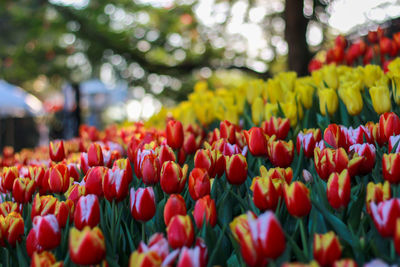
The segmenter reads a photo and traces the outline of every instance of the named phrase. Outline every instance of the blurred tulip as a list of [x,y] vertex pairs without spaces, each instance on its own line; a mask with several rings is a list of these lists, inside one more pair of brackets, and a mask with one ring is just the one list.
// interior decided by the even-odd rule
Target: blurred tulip
[[208,195],[205,196],[197,200],[195,204],[193,214],[194,220],[198,229],[202,229],[201,228],[204,222],[204,220],[213,227],[216,225],[217,219],[217,213],[215,201]]
[[268,157],[271,162],[274,166],[285,168],[285,167],[289,167],[292,162],[294,154],[294,148],[292,140],[288,142],[287,142],[280,140],[276,140],[276,136],[273,136],[269,139],[268,144]]
[[233,124],[227,120],[225,120],[220,122],[220,137],[226,139],[230,144],[234,144],[236,141],[236,134],[235,136],[236,130],[236,125]]
[[2,180],[1,180],[3,188],[9,191],[12,191],[13,187],[14,181],[19,175],[18,170],[15,166],[11,167],[4,167],[2,170]]
[[358,267],[357,263],[352,259],[341,259],[343,260],[338,260],[333,263],[332,267]]
[[305,129],[304,132],[302,130],[297,136],[296,148],[298,155],[300,152],[301,148],[303,148],[304,155],[308,158],[312,158],[314,154],[314,152],[315,144],[321,140],[321,131],[318,127],[317,129]]
[[326,181],[331,173],[336,172],[340,173],[341,172],[348,167],[349,161],[348,157],[345,150],[342,147],[338,149],[325,148],[321,151],[319,147],[316,147],[314,151],[314,162],[315,168],[320,178]]
[[7,201],[0,203],[0,215],[4,217],[5,217],[12,212],[21,213],[22,209],[22,205],[11,201]]
[[53,214],[42,216],[35,216],[32,222],[33,226],[29,234],[34,235],[34,239],[37,243],[37,245],[46,250],[50,250],[56,248],[60,244],[61,238],[61,231],[58,222],[56,218]]
[[[372,101],[373,109],[374,107],[375,112],[379,114],[383,114],[390,111],[391,109],[390,91],[387,85],[377,85],[372,87],[371,87],[369,91]],[[387,136],[383,136],[384,138],[388,138]],[[382,134],[382,129],[381,132]]]
[[63,265],[63,261],[57,262],[55,257],[51,252],[47,251],[44,251],[40,253],[36,253],[38,252],[33,253],[31,264],[30,266],[33,267],[62,267]]
[[382,168],[383,178],[387,181],[392,184],[396,184],[400,182],[400,154],[395,153],[397,154],[389,153],[391,154],[384,154],[382,160]]
[[35,216],[43,216],[49,214],[54,214],[55,209],[57,201],[57,199],[51,195],[41,196],[37,193],[34,198],[32,203],[31,218],[32,221]]
[[88,166],[92,167],[95,166],[102,166],[104,165],[104,161],[102,149],[99,143],[92,143],[89,147],[87,152]]
[[182,147],[184,139],[183,127],[181,122],[179,121],[173,120],[169,120],[167,123],[166,130],[167,144],[173,149],[178,149]]
[[147,154],[149,155],[145,155],[142,161],[141,166],[141,174],[143,181],[144,185],[153,185],[159,182],[160,176],[160,164],[159,160],[155,154]]
[[399,217],[396,221],[396,223],[394,235],[394,244],[397,255],[400,255],[400,219]]
[[128,184],[128,179],[126,175],[124,170],[116,169],[110,169],[112,170],[108,170],[108,175],[105,175],[103,179],[102,186],[105,198],[109,201],[111,201],[114,199],[117,201],[122,201],[128,194],[128,189],[129,191]]
[[327,116],[326,112],[327,110],[330,116],[331,114],[331,116],[337,111],[339,104],[338,96],[335,90],[330,88],[323,88],[325,89],[320,89],[319,94],[319,100],[320,112],[323,116]]
[[15,201],[19,203],[27,203],[31,201],[32,197],[33,194],[36,188],[35,187],[35,181],[28,178],[18,178],[14,180],[14,183],[12,193],[13,196]]
[[334,232],[331,231],[325,234],[315,234],[314,236],[313,251],[314,257],[321,266],[331,266],[336,260],[340,259],[342,252],[341,246],[337,237]]
[[342,126],[335,124],[331,124],[325,129],[324,134],[324,141],[326,141],[331,147],[336,149],[340,147],[343,147],[347,152],[349,145],[347,139],[347,133],[346,129]]
[[74,222],[75,226],[78,230],[82,230],[86,225],[92,228],[98,225],[100,221],[100,208],[99,201],[96,195],[90,194],[89,195],[80,197],[75,209],[74,216]]
[[352,153],[357,153],[361,158],[362,156],[362,162],[359,167],[359,173],[363,175],[370,173],[374,167],[375,166],[376,152],[375,146],[371,144],[366,143],[364,144],[357,144],[350,146],[349,151],[350,155]]
[[302,182],[296,181],[289,185],[285,184],[284,189],[284,198],[288,211],[292,216],[297,217],[303,217],[309,214],[311,208],[310,191]]
[[394,135],[399,135],[400,133],[400,119],[396,114],[392,112],[387,112],[389,113],[385,113],[380,116],[379,124],[380,138],[383,140],[380,142],[384,143],[388,142],[390,137]]
[[49,144],[49,151],[50,159],[53,161],[58,162],[62,161],[65,157],[65,152],[63,140],[56,140],[54,141],[50,141]]
[[161,267],[162,265],[162,260],[160,256],[154,251],[148,250],[150,251],[142,252],[138,252],[136,249],[131,255],[129,261],[129,267]]
[[400,151],[400,135],[395,135],[397,136],[391,136],[389,137],[388,146],[388,152],[391,153],[399,153]]
[[133,186],[130,191],[130,207],[131,213],[134,219],[141,222],[145,222],[153,218],[156,212],[156,204],[155,199],[154,192],[152,187],[139,188],[135,191]]
[[210,175],[212,175],[214,173],[215,165],[215,156],[214,156],[212,151],[208,149],[199,149],[196,153],[194,159],[194,164],[195,168],[201,168],[205,169],[208,173]]
[[94,194],[98,196],[98,197],[102,197],[103,195],[102,183],[105,178],[104,177],[108,176],[108,170],[110,170],[106,167],[101,166],[97,166],[92,168],[91,168],[84,177],[85,185],[86,190],[87,194]]
[[227,180],[230,184],[237,185],[243,184],[247,178],[248,165],[247,164],[246,158],[241,154],[236,154],[229,157],[227,155],[225,158],[225,171]]
[[168,199],[164,207],[164,221],[166,226],[168,225],[172,217],[176,215],[186,215],[187,211],[186,206],[186,204],[182,196],[178,194],[171,194]]
[[64,195],[66,198],[66,199],[70,200],[75,204],[76,204],[81,196],[85,196],[86,194],[86,187],[83,185],[76,183],[72,185],[71,185],[67,191]]
[[199,168],[194,168],[191,172],[189,176],[188,189],[191,197],[195,201],[204,196],[210,194],[210,179],[205,169]]
[[182,216],[184,215],[175,215],[170,221],[166,229],[168,238],[168,243],[173,249],[180,248],[184,246],[191,246],[194,240],[194,231],[192,221],[188,215]]
[[86,225],[81,232],[75,228],[71,228],[69,235],[69,254],[71,259],[73,263],[81,265],[90,265],[99,264],[105,257],[106,253],[106,249],[105,240],[102,232],[97,226],[92,229]]
[[350,179],[350,175],[346,169],[339,173],[335,172],[331,174],[328,180],[327,187],[327,197],[330,204],[334,209],[338,209],[343,207],[347,207],[350,200],[351,188]]
[[10,212],[7,216],[3,217],[4,216],[0,215],[0,245],[5,246],[3,241],[7,241],[13,248],[15,246],[17,242],[21,241],[22,237],[24,234],[24,221],[22,217],[19,213],[15,212]]
[[56,193],[65,193],[68,189],[73,180],[74,179],[70,178],[69,171],[66,165],[61,163],[60,163],[50,168],[49,179],[48,181],[51,192]]
[[390,185],[388,181],[385,181],[383,185],[382,183],[374,184],[373,182],[369,182],[367,186],[366,197],[366,207],[367,211],[371,216],[371,210],[370,206],[373,201],[376,204],[380,203],[380,202],[388,200],[391,198],[391,194]]
[[275,135],[277,139],[282,140],[286,139],[287,136],[290,129],[290,122],[288,118],[284,118],[276,117],[272,116],[270,119],[263,122],[262,127],[263,130],[266,135],[271,136]]
[[161,166],[167,161],[171,161],[176,162],[176,157],[172,148],[167,145],[162,145],[156,148],[156,153],[158,156],[158,158],[160,166]]
[[244,133],[249,150],[252,155],[257,156],[266,156],[267,154],[267,149],[268,139],[261,128],[257,127],[253,127],[248,131],[244,131]]
[[383,237],[392,237],[395,232],[396,224],[397,219],[400,218],[400,200],[396,198],[393,198],[388,200],[380,202],[381,203],[375,204],[374,202],[370,202],[371,216],[378,231]]
[[254,177],[250,188],[253,193],[253,201],[256,207],[262,211],[269,210],[275,210],[277,206],[278,202],[280,196],[276,190],[274,185],[271,179],[267,177]]
[[187,178],[187,175],[188,165],[185,164],[182,169],[177,163],[176,163],[172,161],[166,161],[162,166],[161,170],[160,179],[160,184],[162,189],[165,193],[170,194],[181,193],[185,186]]

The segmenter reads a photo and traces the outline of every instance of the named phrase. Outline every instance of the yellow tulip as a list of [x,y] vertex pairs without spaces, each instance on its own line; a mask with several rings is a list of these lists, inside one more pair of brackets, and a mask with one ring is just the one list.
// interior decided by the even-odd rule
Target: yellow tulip
[[264,102],[262,98],[260,97],[256,97],[258,98],[255,98],[251,107],[252,115],[252,119],[254,124],[259,126],[262,121],[264,116]]
[[269,120],[272,116],[276,116],[278,113],[278,105],[277,103],[271,104],[273,103],[266,103],[264,107],[264,110],[265,120]]
[[269,102],[274,104],[278,102],[282,102],[284,97],[280,83],[280,81],[276,79],[269,79],[267,82],[266,86],[267,98]]
[[359,87],[360,86],[356,83],[346,83],[339,88],[339,96],[344,103],[346,107],[349,114],[355,116],[353,115],[357,115],[362,111],[363,107],[363,103],[362,96]]
[[[303,106],[307,109],[311,108],[313,103],[313,97],[315,89],[314,88],[311,84],[310,79],[300,78],[296,81],[295,90],[299,98],[299,99]],[[305,77],[308,78],[310,77]]]
[[336,66],[332,64],[330,65],[326,65],[320,69],[312,73],[312,78],[313,76],[314,80],[318,87],[323,88],[328,87],[333,89],[337,89],[339,84],[339,80],[336,67]]
[[363,70],[364,74],[364,84],[369,88],[370,88],[376,85],[376,81],[380,80],[384,75],[384,73],[380,66],[376,65],[366,65]]
[[279,81],[281,89],[285,92],[288,92],[293,91],[295,83],[297,77],[297,73],[295,72],[281,72],[274,78],[277,79]]
[[373,107],[375,111],[379,114],[382,114],[391,110],[391,105],[390,92],[388,86],[380,85],[376,85],[378,86],[371,87],[369,91],[371,96]]
[[280,103],[280,105],[286,118],[288,118],[292,127],[296,126],[298,119],[302,119],[303,115],[303,112],[301,106],[297,105],[297,107],[296,108],[296,103],[292,102],[287,102],[285,103]]
[[400,58],[397,58],[391,62],[388,66],[388,70],[389,70],[387,73],[388,77],[391,79],[392,83],[392,87],[393,97],[397,105],[400,105]]
[[261,96],[261,93],[263,89],[264,83],[264,81],[260,79],[256,80],[255,80],[248,83],[246,93],[247,100],[249,104],[252,104],[253,102],[256,98]]
[[338,108],[338,98],[337,94],[335,90],[330,88],[326,88],[324,89],[320,89],[318,93],[319,97],[320,113],[325,116],[326,114],[326,110],[327,108],[329,114],[332,115],[335,113]]

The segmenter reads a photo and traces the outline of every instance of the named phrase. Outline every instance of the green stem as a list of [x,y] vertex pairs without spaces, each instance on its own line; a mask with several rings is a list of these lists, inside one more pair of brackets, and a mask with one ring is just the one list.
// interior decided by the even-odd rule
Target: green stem
[[395,262],[396,258],[396,256],[394,244],[394,240],[391,240],[390,243],[390,257],[393,263]]
[[303,218],[300,218],[299,221],[300,225],[300,229],[302,242],[304,253],[307,260],[308,258],[308,246],[306,238],[305,228],[304,225]]
[[226,230],[227,224],[224,224],[223,229],[222,227],[222,232],[221,232],[218,240],[217,240],[215,248],[212,253],[209,259],[209,265],[210,267],[212,263],[213,265],[214,258],[216,255],[218,248],[219,248],[223,238]]
[[145,237],[146,239],[145,230],[145,222],[143,222],[142,225],[142,240],[145,244],[146,242]]

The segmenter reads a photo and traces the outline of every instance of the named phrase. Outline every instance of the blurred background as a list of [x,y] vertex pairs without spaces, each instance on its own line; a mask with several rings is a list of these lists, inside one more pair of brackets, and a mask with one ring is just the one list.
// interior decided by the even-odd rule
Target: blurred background
[[340,33],[351,39],[355,39],[380,26],[387,29],[397,28],[400,15],[400,1],[392,0],[171,0],[1,0],[0,8],[0,148],[10,145],[17,149],[47,143],[49,139],[70,138],[77,135],[78,126],[83,123],[100,127],[115,122],[146,120],[161,109],[162,105],[170,106],[184,99],[191,92],[195,82],[202,79],[209,79],[219,83],[234,83],[250,77],[266,79],[281,71],[294,70],[300,75],[306,75],[308,63],[319,49],[330,46],[335,36]]

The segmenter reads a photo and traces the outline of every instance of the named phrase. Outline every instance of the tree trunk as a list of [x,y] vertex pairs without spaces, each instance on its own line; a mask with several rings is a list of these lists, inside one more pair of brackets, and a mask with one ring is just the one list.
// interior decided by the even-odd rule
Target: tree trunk
[[285,38],[288,45],[288,57],[289,69],[297,72],[299,76],[307,75],[308,71],[308,63],[310,59],[310,53],[308,49],[308,45],[306,39],[306,35],[308,20],[303,13],[303,0],[285,0],[285,12],[284,16],[285,20]]

